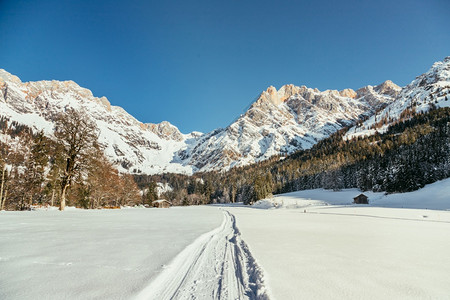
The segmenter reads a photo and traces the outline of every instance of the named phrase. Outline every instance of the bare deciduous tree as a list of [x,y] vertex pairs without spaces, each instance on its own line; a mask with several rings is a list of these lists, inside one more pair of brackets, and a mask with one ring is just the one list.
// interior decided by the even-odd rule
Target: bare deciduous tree
[[62,146],[62,151],[65,162],[65,166],[61,176],[61,185],[60,210],[64,210],[66,203],[66,194],[69,187],[76,174],[86,168],[85,164],[89,156],[89,152],[97,147],[98,130],[94,122],[90,120],[87,116],[73,109],[69,109],[66,113],[59,116],[57,120],[54,134],[58,141]]

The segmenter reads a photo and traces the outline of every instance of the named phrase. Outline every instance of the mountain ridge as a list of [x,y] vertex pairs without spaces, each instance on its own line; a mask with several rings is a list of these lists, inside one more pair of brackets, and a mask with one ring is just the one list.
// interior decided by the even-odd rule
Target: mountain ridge
[[63,113],[66,109],[71,108],[84,111],[96,124],[100,130],[99,142],[104,146],[106,155],[122,172],[137,173],[141,172],[150,173],[168,172],[191,173],[191,167],[172,163],[172,157],[167,155],[167,151],[172,152],[185,144],[185,140],[194,138],[191,134],[184,135],[174,126],[168,122],[161,122],[160,124],[142,123],[126,112],[122,107],[112,106],[106,97],[94,97],[91,91],[81,87],[73,81],[42,81],[22,83],[19,78],[1,69],[0,74],[0,114],[9,119],[28,126],[38,130],[43,130],[46,135],[52,136],[54,126],[53,122],[59,113]]
[[[359,98],[357,93],[349,89],[343,91],[341,96],[339,91],[331,90],[321,91],[303,86],[285,85],[278,90],[271,86],[260,94],[256,101],[252,103],[247,111],[226,128],[216,130],[199,139],[195,148],[180,151],[179,155],[182,161],[195,166],[198,170],[228,168],[253,163],[267,159],[274,155],[287,155],[301,149],[308,149],[318,141],[328,136],[338,130],[355,122],[365,115],[369,116],[382,106],[390,103],[394,98],[390,95],[383,95],[377,92],[383,87],[387,91],[384,83],[375,87],[367,86],[359,90]],[[397,94],[400,88],[392,83],[390,93]],[[355,98],[346,97],[350,94]]]
[[[421,74],[409,85],[402,89],[389,80],[375,86],[368,85],[356,90],[351,89],[322,91],[304,86],[296,86],[292,84],[283,85],[277,90],[273,85],[262,91],[246,111],[225,128],[219,128],[208,133],[191,132],[187,134],[181,133],[177,127],[166,121],[157,124],[140,122],[121,107],[112,105],[106,97],[95,97],[90,90],[84,88],[72,81],[47,81],[23,82],[17,77],[0,68],[0,115],[22,124],[42,130],[48,135],[52,135],[54,118],[69,107],[85,111],[96,123],[100,130],[99,142],[104,146],[106,155],[118,168],[120,172],[151,174],[169,172],[189,174],[214,170],[225,170],[237,166],[242,166],[264,160],[276,155],[288,155],[300,149],[308,149],[322,139],[347,126],[353,126],[353,136],[364,133],[360,128],[370,127],[369,120],[374,120],[391,107],[412,93],[406,94],[405,89],[416,90],[420,84],[416,80],[427,81],[422,86],[433,85],[439,76],[434,72]],[[444,61],[435,63],[431,69],[437,68],[448,78],[446,67],[450,61],[448,56]]]
[[364,122],[355,126],[349,130],[346,136],[347,139],[360,136],[372,135],[376,132],[382,133],[386,131],[388,127],[394,123],[399,121],[403,118],[409,117],[413,114],[420,112],[425,112],[434,107],[450,107],[450,102],[447,95],[450,91],[450,56],[447,56],[443,61],[435,62],[428,71],[416,77],[412,82],[405,86],[397,96],[393,103],[374,115]]

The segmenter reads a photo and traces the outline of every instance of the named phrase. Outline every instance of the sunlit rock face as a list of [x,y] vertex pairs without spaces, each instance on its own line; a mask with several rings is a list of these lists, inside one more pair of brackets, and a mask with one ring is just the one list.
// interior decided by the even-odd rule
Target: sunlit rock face
[[244,114],[226,128],[216,130],[201,137],[193,148],[188,148],[179,152],[180,160],[187,164],[193,165],[197,170],[226,169],[236,166],[240,166],[264,160],[274,155],[283,155],[292,153],[300,149],[307,149],[319,141],[340,129],[353,123],[363,117],[368,117],[382,107],[391,103],[400,88],[391,82],[386,82],[374,87],[368,86],[360,89],[358,93],[350,89],[339,91],[333,90],[321,91],[303,86],[285,85],[278,90],[272,86],[263,91],[257,99]]

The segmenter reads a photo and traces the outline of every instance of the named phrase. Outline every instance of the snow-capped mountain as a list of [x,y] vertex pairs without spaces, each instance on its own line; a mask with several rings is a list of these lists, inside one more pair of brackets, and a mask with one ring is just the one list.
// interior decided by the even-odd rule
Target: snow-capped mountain
[[353,127],[347,133],[346,138],[350,138],[360,136],[371,135],[377,132],[383,133],[392,123],[396,122],[402,118],[406,118],[415,113],[428,111],[432,107],[450,107],[450,55],[441,62],[434,63],[430,69],[425,73],[415,78],[412,82],[402,89],[393,102],[382,110],[373,115],[363,123]]
[[192,173],[192,166],[175,162],[173,154],[195,142],[201,133],[183,134],[173,125],[168,122],[163,122],[159,124],[145,124],[140,122],[119,106],[111,106],[106,97],[97,98],[93,96],[91,91],[81,87],[72,81],[55,81],[21,82],[20,78],[0,69],[0,115],[17,122],[39,130],[43,130],[47,135],[52,135],[55,117],[69,108],[73,108],[82,111],[95,121],[99,129],[99,141],[105,148],[105,155],[123,172],[139,173],[140,172],[149,174],[166,172],[187,173]]
[[189,147],[179,153],[180,159],[185,163],[191,165],[200,170],[220,169],[244,165],[267,159],[274,155],[281,154],[289,154],[301,149],[306,149],[338,130],[350,125],[363,116],[369,117],[377,110],[391,103],[395,96],[400,92],[401,88],[389,81],[374,87],[367,86],[356,91],[349,89],[341,91],[333,90],[321,91],[303,86],[286,85],[277,90],[272,86],[262,92],[258,98],[244,114],[226,128],[218,129],[199,138],[194,148]]
[[267,90],[263,91],[247,111],[227,127],[218,129],[206,134],[195,132],[188,134],[181,133],[178,128],[168,122],[157,124],[149,124],[141,123],[120,107],[112,106],[105,97],[93,97],[92,92],[71,81],[55,81],[21,82],[19,78],[0,69],[0,115],[22,124],[44,131],[48,135],[52,134],[55,117],[69,107],[84,111],[89,117],[95,121],[100,130],[99,142],[104,145],[106,155],[123,172],[152,174],[167,172],[185,173],[190,174],[198,171],[221,170],[265,160],[274,155],[290,154],[300,149],[306,149],[343,127],[358,123],[348,132],[347,137],[369,134],[383,130],[391,123],[410,112],[427,110],[431,106],[450,106],[447,95],[450,90],[450,56],[443,61],[435,63],[428,72],[418,77],[410,84],[402,89],[390,81],[374,86],[367,86],[355,91],[350,89],[340,91],[332,90],[321,91],[303,86],[285,85],[278,90],[271,86]]
[[401,88],[388,81],[376,87],[368,86],[356,91],[349,89],[338,91],[329,90],[322,92],[302,86],[286,85],[277,90],[273,87],[263,91],[247,112],[225,129],[219,129],[204,135],[197,132],[183,134],[174,126],[168,122],[157,124],[145,124],[140,122],[120,107],[110,105],[106,97],[94,97],[91,91],[81,87],[72,81],[55,81],[21,82],[20,78],[0,69],[0,115],[22,124],[44,131],[48,135],[52,135],[55,117],[69,108],[81,110],[95,121],[100,130],[99,142],[105,147],[105,154],[123,172],[154,174],[166,172],[187,173],[202,171],[226,169],[263,160],[277,154],[288,154],[300,149],[309,148],[319,140],[356,121],[362,116],[370,116],[379,108],[390,103]]

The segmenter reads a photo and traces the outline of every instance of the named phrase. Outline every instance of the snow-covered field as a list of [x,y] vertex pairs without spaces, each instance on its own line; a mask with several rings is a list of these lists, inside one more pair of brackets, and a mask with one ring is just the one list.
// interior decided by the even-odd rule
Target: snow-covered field
[[308,190],[281,195],[255,203],[254,209],[245,207],[227,208],[236,218],[238,227],[251,252],[264,272],[265,276],[264,280],[273,298],[282,299],[450,299],[450,199],[450,178],[427,186],[419,191],[401,194],[365,193],[369,197],[370,205],[352,205],[353,198],[362,192],[353,189],[336,192],[325,190]]
[[156,209],[92,210],[13,212],[0,212],[0,299],[265,299],[448,299],[450,295],[450,180],[443,180],[413,193],[389,195],[378,193],[367,193],[371,205],[352,205],[352,198],[360,193],[356,189],[337,192],[321,190],[304,191],[281,195],[262,201],[251,207],[240,205],[210,206]]
[[261,210],[245,208],[231,208],[230,212],[235,215],[238,227],[251,252],[264,272],[266,282],[274,299],[448,299],[450,293],[450,212],[369,207],[330,207],[309,208],[305,214],[303,210],[276,209],[272,210]]
[[0,212],[0,299],[127,299],[132,298],[148,286],[174,257],[201,235],[220,226],[223,221],[223,213],[216,208],[206,207],[185,207],[181,208],[157,209],[89,210],[13,212]]

